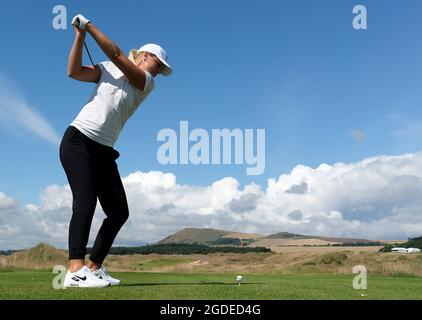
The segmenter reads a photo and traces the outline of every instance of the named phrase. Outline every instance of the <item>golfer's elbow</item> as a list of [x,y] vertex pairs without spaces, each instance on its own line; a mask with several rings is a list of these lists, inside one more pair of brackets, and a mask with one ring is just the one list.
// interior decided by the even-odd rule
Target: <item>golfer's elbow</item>
[[77,76],[79,72],[76,70],[72,69],[68,69],[67,73],[68,77],[73,78],[71,79],[76,79]]
[[81,72],[82,68],[82,62],[77,59],[70,58],[68,63],[67,66],[67,73],[69,77],[73,78],[79,74]]
[[68,77],[73,78],[75,71],[74,73],[74,68],[73,68],[69,65],[67,69],[67,73]]
[[71,55],[71,56],[69,59],[67,66],[67,73],[69,77],[73,78],[78,74],[80,73],[82,68],[82,64],[81,60],[77,59]]

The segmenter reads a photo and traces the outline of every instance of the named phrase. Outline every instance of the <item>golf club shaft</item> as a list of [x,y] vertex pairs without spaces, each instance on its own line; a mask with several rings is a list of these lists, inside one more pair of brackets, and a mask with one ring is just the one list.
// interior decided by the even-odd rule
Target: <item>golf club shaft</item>
[[85,41],[84,40],[84,45],[87,52],[90,60],[92,64],[93,67],[94,65],[94,63],[92,59],[89,51]]

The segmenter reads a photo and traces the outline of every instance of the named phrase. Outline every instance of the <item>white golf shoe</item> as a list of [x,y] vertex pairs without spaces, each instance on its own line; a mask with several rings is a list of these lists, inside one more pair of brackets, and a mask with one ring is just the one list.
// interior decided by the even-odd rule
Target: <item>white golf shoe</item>
[[121,281],[110,276],[108,272],[107,272],[105,268],[102,267],[96,270],[92,270],[90,271],[100,279],[105,280],[110,283],[110,285],[114,286],[116,285],[120,285],[120,283]]
[[67,271],[67,273],[63,285],[67,288],[71,287],[90,288],[101,288],[110,286],[109,282],[101,279],[92,273],[88,267],[84,266],[79,271],[73,272]]

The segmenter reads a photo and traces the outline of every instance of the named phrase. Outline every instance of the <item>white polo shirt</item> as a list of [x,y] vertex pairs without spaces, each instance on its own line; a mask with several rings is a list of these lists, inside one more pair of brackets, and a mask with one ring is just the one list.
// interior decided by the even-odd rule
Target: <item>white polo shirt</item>
[[154,79],[150,73],[146,70],[146,81],[144,90],[140,90],[133,86],[119,69],[110,61],[105,61],[98,64],[101,69],[101,77],[86,105],[84,106],[75,119],[70,125],[75,127],[88,137],[97,142],[106,146],[113,147],[125,123],[132,115],[147,96],[154,88]]

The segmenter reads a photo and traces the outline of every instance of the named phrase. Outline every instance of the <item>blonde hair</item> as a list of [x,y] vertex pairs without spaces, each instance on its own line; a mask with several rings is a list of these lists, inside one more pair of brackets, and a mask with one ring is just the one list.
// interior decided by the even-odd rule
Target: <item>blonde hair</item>
[[147,52],[145,51],[138,51],[137,49],[133,49],[131,50],[130,51],[128,57],[129,60],[136,64],[136,60],[141,54]]
[[138,56],[138,51],[137,49],[134,49],[130,50],[128,57],[128,59],[134,63],[135,63],[136,59]]

